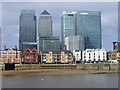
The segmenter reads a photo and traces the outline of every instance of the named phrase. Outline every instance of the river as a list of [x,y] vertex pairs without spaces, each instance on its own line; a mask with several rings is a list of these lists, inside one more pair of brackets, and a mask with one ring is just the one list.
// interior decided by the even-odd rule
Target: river
[[79,74],[73,75],[56,75],[34,74],[29,73],[29,74],[14,75],[2,76],[2,88],[118,88],[118,74],[96,74],[80,75]]

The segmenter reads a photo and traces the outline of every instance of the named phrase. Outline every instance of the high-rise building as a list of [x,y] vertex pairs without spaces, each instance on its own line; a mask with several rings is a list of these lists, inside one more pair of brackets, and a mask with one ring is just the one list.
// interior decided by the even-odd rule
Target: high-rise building
[[[27,48],[29,46],[24,45],[24,43],[27,43],[36,42],[36,20],[35,11],[33,10],[21,10],[21,14],[19,18],[19,50],[23,50]],[[36,46],[34,47],[29,48],[31,47],[28,48],[32,49],[37,47]]]
[[0,29],[0,49],[1,51],[2,40],[2,36],[1,27]]
[[77,26],[76,21],[76,16],[77,12],[75,11],[63,11],[62,16],[62,24],[61,37],[61,42],[62,40],[61,45],[61,49],[64,50],[65,48],[65,38],[69,36],[75,36],[76,34],[76,28],[77,30],[76,26],[77,28],[76,24]]
[[[85,49],[100,49],[101,47],[101,13],[97,11],[63,11],[62,18],[62,28],[61,39],[62,43],[61,44],[63,50],[64,48],[65,42],[65,38],[71,36],[75,36],[75,35],[79,36],[83,36],[85,39]],[[81,43],[81,45],[84,45],[84,43]]]
[[70,37],[66,37],[65,40],[65,46],[66,50],[69,50],[73,52],[73,50],[84,50],[85,48],[85,41],[84,37],[80,36],[68,36]]
[[85,37],[86,41],[85,44],[86,42],[85,48],[88,49],[100,49],[101,47],[101,13],[97,11],[78,11],[77,14],[77,35],[78,35],[82,36],[81,35]]
[[38,27],[38,36],[42,37],[51,36],[52,36],[52,18],[50,14],[51,13],[48,13],[45,9],[41,14],[39,18]]
[[52,37],[39,37],[38,42],[38,48],[39,52],[42,50],[48,51],[53,50],[58,51],[56,50],[60,50],[60,42],[59,37],[55,36],[50,36]]
[[49,51],[50,50],[60,50],[60,41],[59,37],[55,36],[52,36],[52,30],[53,32],[52,27],[52,15],[51,17],[50,13],[48,13],[45,9],[41,14],[39,18],[38,31],[38,40],[37,41],[38,49],[39,53],[41,50]]

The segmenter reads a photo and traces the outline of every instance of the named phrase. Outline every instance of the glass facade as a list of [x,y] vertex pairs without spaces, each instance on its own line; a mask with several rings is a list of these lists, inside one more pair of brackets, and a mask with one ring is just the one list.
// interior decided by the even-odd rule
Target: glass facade
[[77,12],[75,11],[63,11],[62,16],[62,28],[61,32],[62,30],[61,35],[61,42],[62,40],[61,47],[63,51],[65,47],[64,46],[65,38],[69,36],[75,36],[76,34],[76,16]]
[[85,47],[87,49],[100,49],[101,47],[101,13],[97,11],[78,11],[77,14],[77,35],[78,35],[82,36],[81,35],[85,37],[86,41],[85,44],[86,42]]
[[39,18],[38,27],[38,36],[43,37],[44,35],[44,37],[48,36],[52,36],[52,18],[50,14],[45,10],[41,13],[41,14]]
[[[25,50],[27,47],[26,47],[22,44],[25,42],[36,42],[36,20],[35,11],[33,10],[21,10],[21,14],[19,18],[19,50],[23,50],[23,46]],[[30,49],[34,49],[32,48],[34,47],[30,48]]]
[[1,51],[2,40],[2,36],[1,27],[0,29],[0,49]]
[[42,50],[49,51],[50,50],[54,51],[52,50],[60,50],[60,42],[59,37],[55,36],[50,36],[52,37],[39,37],[38,42],[38,48],[39,52]]
[[74,51],[72,50],[84,50],[85,48],[85,40],[83,36],[69,36],[71,37],[67,37],[65,38],[65,42],[66,50]]
[[62,44],[61,42],[62,49],[64,49],[65,41],[64,39],[67,37],[71,36],[75,36],[76,35],[82,37],[84,37],[85,41],[85,43],[81,41],[81,46],[82,48],[84,44],[86,50],[87,49],[89,48],[94,49],[100,49],[101,47],[101,13],[97,11],[63,11],[62,18],[62,27],[61,38]]

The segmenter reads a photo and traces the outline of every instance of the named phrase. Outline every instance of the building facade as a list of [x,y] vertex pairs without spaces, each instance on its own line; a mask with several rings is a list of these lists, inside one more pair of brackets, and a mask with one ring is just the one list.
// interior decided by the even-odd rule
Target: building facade
[[76,26],[77,28],[76,24],[77,26],[76,21],[76,16],[77,12],[75,11],[63,11],[62,16],[62,21],[61,26],[62,24],[61,37],[61,46],[62,50],[65,50],[65,38],[71,36],[75,36],[76,34],[76,28],[77,30]]
[[0,30],[0,51],[2,47],[1,48],[2,44],[2,36],[1,27]]
[[17,50],[18,49],[8,48],[10,49],[1,50],[0,53],[0,63],[1,65],[7,63],[12,63],[21,64],[21,56],[22,52]]
[[49,37],[52,36],[52,15],[51,17],[50,13],[48,13],[45,9],[41,14],[39,18],[38,27],[38,36],[41,37],[47,37],[45,36]]
[[[66,37],[78,35],[76,36],[83,36],[85,39],[85,49],[101,49],[102,46],[101,41],[102,43],[101,38],[101,13],[97,11],[63,11],[62,18],[62,30],[61,35],[62,39],[61,37],[62,42],[62,46],[63,48],[65,44],[65,40],[64,40]],[[82,43],[81,44],[82,46]]]
[[107,51],[104,49],[85,49],[87,50],[83,50],[82,53],[82,61],[86,63],[97,63],[106,62],[107,60]]
[[[24,41],[25,43],[28,42],[36,42],[36,20],[35,11],[33,10],[21,10],[21,14],[19,18],[19,50],[23,50],[22,51],[27,48],[25,44],[24,46]],[[30,49],[33,49],[32,45]],[[35,45],[34,49],[36,47]]]
[[75,61],[75,63],[80,63],[82,60],[82,51],[80,50],[73,50],[73,54]]
[[49,63],[54,64],[66,64],[73,63],[73,53],[72,55],[71,51],[42,51],[40,52],[41,58],[41,63],[45,63],[45,64]]
[[78,50],[84,50],[85,48],[85,41],[84,37],[80,36],[68,36],[70,37],[66,37],[65,40],[65,46],[66,50],[71,50],[69,51]]
[[85,37],[86,41],[85,43],[86,43],[85,47],[87,48],[85,49],[101,49],[102,46],[101,41],[101,13],[97,11],[78,11],[77,14],[77,35],[78,35],[82,36],[81,35]]
[[52,37],[39,37],[38,42],[38,48],[39,52],[42,50],[48,51],[55,50],[60,50],[60,42],[59,37],[55,36],[50,36]]
[[34,63],[38,63],[38,50],[34,48],[34,49],[31,50],[27,48],[27,49],[24,50],[23,56],[24,56],[22,64],[23,63],[29,63],[27,64]]
[[116,57],[117,53],[114,51],[108,51],[107,54],[107,60],[110,60],[108,61],[113,60],[117,60],[117,55]]

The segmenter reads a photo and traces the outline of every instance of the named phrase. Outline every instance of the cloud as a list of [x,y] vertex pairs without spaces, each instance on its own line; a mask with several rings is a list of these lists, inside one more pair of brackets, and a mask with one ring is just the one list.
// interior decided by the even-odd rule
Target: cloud
[[[36,12],[37,19],[38,19],[40,14],[41,14],[43,10],[47,10],[52,16],[53,20],[53,34],[59,36],[57,35],[61,35],[61,15],[63,10],[72,10],[91,11],[101,11],[102,17],[102,24],[103,44],[103,48],[109,49],[110,50],[112,46],[112,42],[116,40],[117,38],[117,26],[118,28],[117,19],[118,21],[117,16],[117,5],[119,4],[112,2],[105,2],[101,3],[99,2],[94,3],[90,2],[89,4],[88,2],[82,3],[84,2],[74,3],[75,2],[69,3],[62,2],[60,3],[55,3],[49,2],[51,3],[45,2],[47,3],[41,2],[37,2],[33,3],[27,2],[13,2],[7,3],[9,2],[3,2],[2,7],[3,13],[2,11],[3,18],[2,16],[3,22],[3,40],[7,45],[8,46],[14,47],[14,44],[17,44],[18,46],[18,40],[19,40],[18,36],[19,34],[19,30],[18,26],[19,24],[19,20],[20,10],[23,9],[34,9]],[[115,36],[112,35],[114,34]],[[107,45],[109,44],[110,46]],[[111,38],[108,38],[109,37]]]

